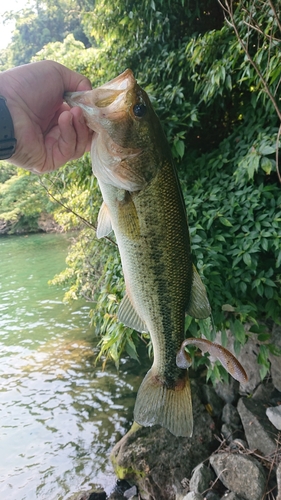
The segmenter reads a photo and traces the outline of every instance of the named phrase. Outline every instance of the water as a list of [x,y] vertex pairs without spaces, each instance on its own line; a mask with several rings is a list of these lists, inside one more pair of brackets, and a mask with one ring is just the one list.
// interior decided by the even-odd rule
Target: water
[[89,489],[92,485],[101,484],[109,494],[115,482],[113,470],[108,457],[111,448],[128,430],[132,422],[133,408],[137,389],[148,366],[142,367],[133,360],[124,360],[118,373],[112,364],[108,364],[104,373],[101,369],[101,365],[95,366],[98,340],[89,325],[89,305],[78,301],[71,306],[62,303],[63,290],[48,286],[47,281],[64,268],[68,237],[64,235],[33,235],[0,238],[0,498],[12,500],[68,500],[75,493]]

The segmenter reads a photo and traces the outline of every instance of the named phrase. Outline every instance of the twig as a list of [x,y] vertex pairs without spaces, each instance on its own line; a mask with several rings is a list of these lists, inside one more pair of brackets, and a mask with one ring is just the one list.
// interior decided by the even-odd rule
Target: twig
[[[49,196],[56,202],[62,206],[66,211],[71,213],[81,220],[83,223],[92,229],[97,230],[96,226],[77,213],[69,207],[67,206],[55,197],[49,190],[47,186],[43,183],[41,179],[38,179],[38,180],[40,184],[46,191],[48,195]],[[110,237],[106,236],[104,236],[105,239],[116,246],[117,246],[117,243],[113,241]]]
[[278,16],[274,5],[272,1],[273,0],[268,0],[269,3],[273,12],[277,23],[280,31],[281,33],[281,23]]

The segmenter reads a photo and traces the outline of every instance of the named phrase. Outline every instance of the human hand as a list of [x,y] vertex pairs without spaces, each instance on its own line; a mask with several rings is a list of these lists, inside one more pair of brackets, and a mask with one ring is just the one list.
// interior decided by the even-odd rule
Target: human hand
[[62,65],[52,61],[40,61],[11,69],[0,74],[0,94],[6,98],[8,107],[12,117],[17,145],[15,153],[8,161],[13,164],[40,174],[56,170],[70,160],[80,158],[90,147],[92,133],[86,125],[81,108],[76,107],[70,108],[63,100],[64,92],[91,90],[91,85],[88,79],[78,73],[72,71]]

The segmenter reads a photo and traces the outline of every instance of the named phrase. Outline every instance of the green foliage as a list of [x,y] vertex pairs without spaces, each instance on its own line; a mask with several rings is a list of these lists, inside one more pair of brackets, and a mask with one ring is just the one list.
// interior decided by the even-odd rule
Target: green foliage
[[[281,35],[276,16],[269,1],[247,0],[233,4],[234,11],[224,13],[218,2],[198,0],[191,2],[184,0],[116,0],[113,9],[111,0],[97,0],[94,9],[84,1],[78,8],[77,21],[87,40],[95,41],[95,47],[88,48],[82,36],[73,36],[67,16],[62,26],[60,15],[46,46],[43,37],[37,46],[31,39],[33,60],[51,58],[85,74],[96,86],[114,77],[129,66],[149,94],[166,132],[179,173],[188,212],[194,259],[207,287],[213,313],[212,324],[187,317],[187,335],[200,336],[213,340],[215,331],[220,331],[222,345],[226,343],[226,329],[232,332],[236,353],[251,335],[260,346],[259,361],[263,378],[269,367],[268,354],[274,350],[269,333],[262,325],[280,321],[281,249],[281,193],[277,175],[276,154],[281,89],[280,44]],[[123,350],[136,358],[137,334],[116,322],[116,310],[125,291],[118,252],[114,243],[96,240],[93,229],[85,229],[80,233],[69,254],[66,271],[53,280],[67,286],[66,299],[83,296],[94,303],[91,317],[96,333],[102,337],[100,356],[109,355],[117,364]],[[92,224],[96,223],[101,197],[87,156],[42,179],[52,195]],[[44,17],[33,11],[18,21],[10,62],[26,56],[29,44],[23,52],[24,30],[21,26],[33,26],[29,34]],[[56,219],[68,229],[81,228],[81,220],[60,205],[56,211]],[[193,355],[195,367],[205,362],[209,367],[207,377],[227,379],[226,371],[219,365],[211,366],[207,358]],[[45,12],[70,12],[71,3],[48,4]],[[0,54],[0,61],[7,65],[7,55]],[[30,22],[31,14],[36,17]]]
[[31,58],[46,45],[53,42],[58,41],[62,42],[68,34],[73,34],[76,40],[80,41],[88,47],[90,43],[82,28],[82,19],[83,13],[93,6],[86,0],[78,3],[73,0],[61,0],[57,3],[52,0],[39,0],[36,4],[17,12],[9,11],[5,13],[5,20],[15,19],[15,29],[12,37],[12,41],[8,48],[0,54],[0,63],[2,62],[5,68],[30,62]]
[[[48,212],[53,210],[53,206],[45,192],[40,187],[36,181],[36,177],[25,171],[16,169],[7,165],[7,167],[1,168],[0,172],[2,183],[0,183],[0,220],[7,226],[9,234],[17,233],[38,231],[38,218],[43,211]],[[7,178],[4,177],[4,168],[7,168]]]

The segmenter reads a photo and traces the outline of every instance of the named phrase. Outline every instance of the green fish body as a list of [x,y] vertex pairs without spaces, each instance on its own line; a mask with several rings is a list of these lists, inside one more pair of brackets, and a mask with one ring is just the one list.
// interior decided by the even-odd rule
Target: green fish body
[[78,105],[82,107],[89,127],[94,131],[91,153],[94,173],[98,179],[104,202],[101,208],[98,220],[97,236],[102,238],[114,230],[120,253],[127,292],[120,305],[118,316],[120,321],[139,332],[149,332],[152,340],[154,357],[153,364],[143,381],[138,392],[134,413],[135,422],[145,426],[159,424],[177,436],[191,436],[193,427],[191,392],[187,369],[177,366],[176,357],[185,338],[184,323],[186,313],[198,318],[207,318],[210,314],[210,308],[205,289],[192,262],[187,218],[181,190],[167,141],[147,95],[138,85],[131,71],[127,69],[123,74],[103,86],[88,92],[79,92],[67,95],[66,100],[71,106]]

